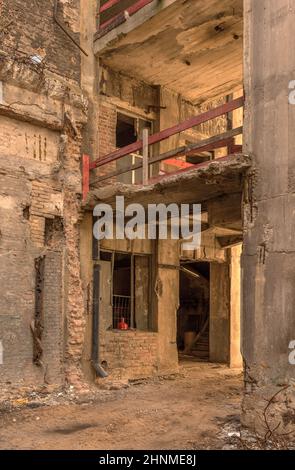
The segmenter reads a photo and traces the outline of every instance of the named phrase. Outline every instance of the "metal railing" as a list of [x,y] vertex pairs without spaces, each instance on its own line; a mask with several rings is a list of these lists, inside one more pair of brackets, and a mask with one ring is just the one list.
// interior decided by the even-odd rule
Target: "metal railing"
[[113,29],[124,23],[128,18],[132,16],[139,11],[154,0],[107,0],[101,2],[99,11],[97,15],[98,31],[98,38],[103,36]]
[[118,324],[121,320],[123,318],[130,328],[131,324],[131,296],[113,295],[113,328],[116,329],[118,328]]
[[108,154],[91,162],[89,155],[83,155],[83,200],[85,200],[89,191],[90,183],[90,172],[95,169],[109,164],[130,155],[140,151],[142,154],[142,159],[134,164],[124,168],[113,171],[107,174],[102,175],[97,179],[91,182],[91,184],[113,178],[119,175],[142,168],[142,178],[143,184],[149,183],[149,167],[162,161],[182,168],[161,177],[170,176],[193,169],[208,162],[202,163],[198,165],[179,160],[176,160],[180,157],[186,157],[193,156],[199,153],[212,151],[224,147],[228,147],[228,156],[242,151],[242,146],[235,144],[235,137],[243,134],[243,128],[242,126],[200,141],[184,147],[177,148],[171,151],[149,158],[149,146],[159,143],[186,130],[193,128],[240,108],[244,106],[244,97],[240,97],[210,110],[200,114],[172,127],[161,131],[152,135],[148,134],[148,129],[144,129],[142,139]]

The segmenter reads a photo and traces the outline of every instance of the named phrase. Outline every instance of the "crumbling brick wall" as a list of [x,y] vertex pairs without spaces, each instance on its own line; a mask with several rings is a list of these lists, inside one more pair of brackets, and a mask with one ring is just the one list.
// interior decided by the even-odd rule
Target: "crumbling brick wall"
[[[2,33],[1,49],[11,56],[18,55],[22,56],[24,60],[28,55],[38,55],[45,59],[48,68],[59,75],[79,82],[80,78],[80,54],[77,54],[77,48],[56,23],[53,18],[55,0],[1,0],[0,5],[0,22]],[[59,0],[58,5],[58,17],[66,26],[73,37],[79,42],[79,0]]]
[[[3,362],[1,366],[1,382],[22,383],[41,383],[51,381],[59,385],[63,380],[61,368],[62,334],[61,282],[62,272],[61,266],[62,260],[62,252],[57,249],[51,252],[47,251],[43,241],[42,250],[39,249],[40,240],[35,238],[36,234],[29,221],[27,211],[31,197],[31,183],[20,171],[7,164],[4,172],[2,161],[0,181],[1,191],[0,203],[1,221],[0,262],[1,294],[0,317],[0,337],[3,347]],[[40,288],[43,292],[43,311],[44,316],[42,348],[43,352],[40,367],[33,366],[33,344],[32,325],[34,321],[35,311],[36,278],[35,261],[42,252],[44,259],[44,282]]]
[[158,370],[158,333],[128,330],[128,332],[124,331],[106,332],[101,347],[101,359],[110,375],[111,379],[135,379],[151,377],[157,374]]
[[[101,102],[99,109],[99,149],[99,157],[102,157],[110,153],[116,149],[116,122],[117,116],[116,107],[110,103],[105,102]],[[101,167],[99,171],[99,176],[112,172],[116,169],[116,162]]]
[[[84,335],[84,316],[83,293],[80,278],[79,239],[79,226],[81,214],[81,157],[82,131],[87,119],[87,104],[80,87],[80,51],[53,20],[53,0],[28,1],[11,0],[0,3],[1,20],[0,79],[3,92],[0,104],[0,214],[0,339],[4,347],[3,362],[0,366],[1,391],[5,389],[5,384],[30,386],[82,382],[80,365]],[[60,20],[65,23],[70,33],[79,41],[79,0],[60,0],[58,12]],[[35,330],[36,298],[36,259],[44,258],[44,276],[42,300],[42,323],[37,335]],[[40,361],[34,364],[34,353],[37,343],[41,348]],[[36,54],[45,59],[41,64],[36,64],[30,57]]]

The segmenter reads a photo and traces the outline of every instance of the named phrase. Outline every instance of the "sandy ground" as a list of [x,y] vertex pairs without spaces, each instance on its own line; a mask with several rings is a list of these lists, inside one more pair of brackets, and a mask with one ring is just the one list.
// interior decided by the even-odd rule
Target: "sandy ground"
[[242,376],[240,371],[231,370],[221,365],[194,363],[188,361],[182,364],[182,372],[179,377],[168,379],[159,379],[131,386],[127,389],[115,390],[106,393],[106,397],[89,403],[54,406],[45,406],[34,409],[27,408],[17,411],[0,413],[0,449],[77,449],[118,450],[131,449],[162,450],[179,449],[184,450],[233,448],[228,435],[239,430],[239,419],[242,388]]

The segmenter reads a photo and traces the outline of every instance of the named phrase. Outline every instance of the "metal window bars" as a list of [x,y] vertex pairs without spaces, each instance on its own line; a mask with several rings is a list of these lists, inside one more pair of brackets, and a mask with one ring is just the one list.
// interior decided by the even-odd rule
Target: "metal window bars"
[[116,329],[118,328],[118,324],[121,320],[123,318],[130,328],[131,324],[131,296],[113,295],[113,328]]

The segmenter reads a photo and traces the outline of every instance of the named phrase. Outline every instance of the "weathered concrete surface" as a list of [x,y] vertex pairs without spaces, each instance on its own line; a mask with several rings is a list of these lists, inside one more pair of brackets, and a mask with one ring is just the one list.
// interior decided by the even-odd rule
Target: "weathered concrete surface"
[[230,339],[229,364],[231,368],[243,368],[243,362],[241,352],[241,259],[242,245],[238,245],[231,248],[230,253]]
[[243,423],[264,433],[279,427],[276,432],[283,433],[294,431],[295,417],[295,367],[289,364],[289,344],[295,337],[295,317],[294,313],[295,293],[294,273],[295,259],[294,212],[294,183],[295,165],[294,154],[295,142],[294,137],[295,107],[288,103],[288,82],[294,79],[295,55],[294,48],[287,48],[288,41],[293,35],[295,16],[295,1],[281,0],[246,0],[245,5],[245,75],[246,109],[244,139],[245,151],[254,155],[253,172],[246,189],[245,226],[243,257],[243,316],[242,337],[246,387],[243,408]]
[[228,262],[222,264],[212,263],[210,266],[210,316],[209,339],[209,356],[211,362],[224,363],[229,364],[230,338],[230,287],[229,264]]
[[128,21],[116,31],[109,33],[109,37],[97,39],[94,46],[96,53],[100,55],[105,63],[110,67],[141,79],[151,84],[165,86],[176,92],[180,93],[187,99],[193,102],[203,102],[218,96],[223,96],[242,87],[243,10],[243,0],[186,0],[177,0],[168,7],[147,21],[128,32]]
[[[43,0],[33,1],[35,0],[8,0],[0,3],[1,48],[12,57],[16,57],[21,52],[24,63],[30,54],[36,54],[45,59],[52,72],[55,72],[62,76],[77,82],[80,80],[80,53],[77,54],[77,48],[53,20],[53,1]],[[64,0],[59,2],[58,15],[61,22],[67,23],[68,30],[76,40],[79,40],[79,6],[80,0]],[[61,60],[61,56],[65,59],[65,53],[71,59],[69,60]]]
[[[83,381],[81,367],[82,347],[84,336],[84,303],[80,277],[79,242],[79,230],[81,183],[80,158],[83,126],[87,119],[87,102],[80,87],[80,52],[53,21],[53,4],[43,0],[39,2],[22,2],[16,1],[0,2],[1,23],[0,79],[2,88],[0,109],[1,129],[0,159],[1,197],[0,276],[1,280],[0,337],[4,346],[4,358],[0,374],[1,389],[7,385],[36,387]],[[59,11],[60,20],[67,21],[68,29],[76,38],[79,27],[79,1],[64,0]],[[44,277],[42,281],[42,317],[40,337],[36,335],[36,292],[39,288],[36,282],[36,259],[44,258]],[[33,352],[39,339],[42,352],[38,366],[33,363]],[[44,59],[44,63],[35,64],[30,57],[35,53]],[[65,56],[72,58],[65,62]]]
[[[176,338],[177,311],[179,307],[179,271],[175,269],[169,269],[159,266],[157,273],[157,277],[154,289],[157,299],[157,326],[159,334],[159,359],[160,357],[159,370],[160,373],[172,373],[178,371],[178,358]],[[158,240],[157,261],[159,265],[166,265],[179,266],[179,242],[176,240]]]

